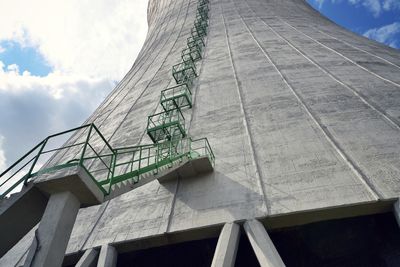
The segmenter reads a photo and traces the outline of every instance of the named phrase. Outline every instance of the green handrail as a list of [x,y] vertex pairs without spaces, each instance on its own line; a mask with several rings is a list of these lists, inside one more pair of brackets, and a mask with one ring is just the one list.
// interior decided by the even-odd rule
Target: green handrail
[[[89,175],[105,195],[110,194],[113,185],[128,179],[134,179],[134,182],[138,182],[142,174],[150,172],[158,172],[160,168],[166,165],[171,165],[175,162],[184,158],[193,159],[200,156],[207,156],[212,164],[215,165],[215,157],[207,138],[203,138],[194,140],[186,136],[185,121],[181,108],[192,107],[191,99],[192,95],[191,88],[194,80],[197,76],[195,62],[202,59],[202,54],[205,43],[203,37],[207,35],[209,12],[208,0],[199,0],[194,25],[191,30],[191,35],[187,40],[187,47],[181,53],[182,62],[172,66],[172,74],[178,85],[163,90],[159,104],[164,111],[149,116],[147,129],[148,133],[152,131],[160,131],[160,136],[154,137],[149,134],[154,144],[126,147],[113,149],[97,127],[92,123],[51,135],[46,138],[29,151],[8,168],[0,174],[0,198],[5,197],[17,187],[23,183],[28,183],[30,179],[41,174],[54,171],[73,166],[79,166],[86,170]],[[73,134],[62,147],[48,149],[47,146],[53,139],[73,133]],[[37,170],[40,157],[50,155],[45,165]],[[102,145],[100,149],[95,148],[99,141]],[[97,135],[96,143],[91,139]],[[82,134],[77,133],[82,130],[87,131]],[[67,151],[62,155],[61,150]],[[176,134],[177,130],[181,134]],[[127,161],[126,157],[131,157]]]

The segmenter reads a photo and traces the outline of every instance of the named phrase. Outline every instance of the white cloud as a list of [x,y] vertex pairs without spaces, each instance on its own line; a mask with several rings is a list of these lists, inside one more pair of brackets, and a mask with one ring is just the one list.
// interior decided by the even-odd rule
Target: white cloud
[[0,92],[21,96],[26,93],[29,92],[48,95],[51,99],[56,100],[68,99],[72,98],[83,101],[93,108],[91,103],[94,102],[97,104],[101,98],[104,98],[105,94],[113,85],[108,79],[102,78],[94,78],[83,75],[73,74],[66,74],[59,71],[55,71],[44,77],[31,75],[27,70],[20,74],[18,65],[12,64],[5,67],[4,63],[0,61]]
[[[382,8],[380,0],[347,0],[349,4],[358,6],[361,5],[363,6],[371,12],[372,12],[373,16],[378,17],[381,13]],[[335,2],[335,0],[332,0],[332,2]]]
[[7,66],[7,70],[9,73],[18,74],[19,72],[19,68],[17,64],[11,64]]
[[381,5],[380,0],[364,0],[362,4],[363,4],[364,8],[365,7],[371,11],[375,17],[378,17],[380,15],[381,11]]
[[319,9],[321,9],[325,1],[326,0],[314,0],[318,6]]
[[7,142],[4,143],[3,150],[9,161],[13,162],[36,144],[47,135],[80,125],[99,104],[109,91],[115,84],[111,81],[105,78],[94,78],[83,75],[71,74],[67,74],[59,72],[54,72],[45,77],[33,76],[29,72],[19,73],[18,66],[5,67],[0,60],[0,134],[6,138]]
[[119,80],[127,72],[140,49],[147,30],[146,12],[147,8],[147,0],[121,0],[117,1],[105,0],[93,0],[89,1],[73,0],[37,0],[33,1],[16,0],[12,1],[2,1],[0,12],[0,40],[15,40],[22,45],[37,47],[48,63],[62,73],[76,73],[93,77],[106,77],[113,80]]
[[400,0],[384,0],[383,3],[383,9],[387,11],[393,10],[400,9]]
[[375,40],[379,42],[384,43],[393,47],[397,47],[396,41],[395,37],[399,34],[400,34],[400,22],[396,22],[391,24],[383,26],[379,28],[374,28],[367,31],[363,34],[366,37]]
[[[359,6],[363,6],[372,13],[374,17],[377,17],[381,15],[383,11],[391,11],[400,9],[400,0],[347,0],[348,4]],[[326,1],[327,0],[313,0],[318,6],[320,10]],[[329,0],[333,3],[338,3],[343,2],[343,0]]]

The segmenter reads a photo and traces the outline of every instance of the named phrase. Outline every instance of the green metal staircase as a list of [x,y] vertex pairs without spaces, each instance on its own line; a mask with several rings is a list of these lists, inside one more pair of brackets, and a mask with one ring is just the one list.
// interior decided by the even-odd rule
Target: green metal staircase
[[[187,40],[187,47],[181,52],[181,62],[172,67],[172,75],[177,85],[162,90],[159,105],[159,112],[148,116],[147,133],[154,144],[117,148],[112,147],[94,124],[85,125],[49,136],[42,141],[7,169],[0,176],[0,201],[27,184],[37,176],[76,166],[83,168],[95,183],[105,196],[110,194],[115,185],[128,181],[137,184],[143,175],[153,175],[165,168],[169,168],[177,163],[202,157],[207,157],[213,166],[216,159],[206,138],[194,140],[188,136],[182,110],[192,108],[193,81],[198,77],[196,63],[201,60],[205,44],[204,38],[207,34],[208,22],[208,0],[200,0],[197,5],[196,18],[191,29],[191,35]],[[80,136],[79,141],[74,140],[75,136]],[[43,166],[38,162],[48,162]],[[58,141],[64,137],[64,141]]]
[[194,25],[191,29],[191,36],[187,38],[187,47],[182,50],[180,62],[172,67],[172,76],[177,84],[162,91],[160,101],[161,111],[148,117],[147,133],[151,140],[155,143],[161,142],[165,140],[169,140],[173,141],[183,138],[187,135],[185,125],[185,120],[182,111],[183,109],[192,107],[192,90],[194,79],[198,77],[196,63],[202,59],[202,55],[205,45],[204,39],[207,34],[208,22],[208,0],[200,0],[198,3]]
[[[137,183],[142,175],[148,173],[156,174],[161,169],[166,166],[172,166],[176,161],[191,160],[200,157],[208,157],[211,163],[214,164],[215,158],[207,139],[205,138],[194,140],[190,137],[182,138],[177,138],[152,144],[118,148],[111,147],[101,134],[94,124],[89,124],[57,134],[48,137],[36,146],[6,170],[0,176],[1,182],[0,187],[1,191],[0,200],[4,198],[17,189],[27,184],[36,177],[68,168],[76,166],[83,168],[103,193],[105,195],[109,195],[114,185],[124,181],[129,180],[133,183]],[[58,148],[49,148],[47,144],[54,139],[71,133],[77,134],[86,133],[85,141],[63,146]],[[57,153],[62,153],[66,152],[62,162],[53,158]],[[49,158],[45,166],[42,166],[37,163],[43,158]],[[68,153],[73,148],[77,148],[78,153]]]
[[187,42],[187,46],[181,53],[181,62],[172,67],[172,77],[176,84],[161,91],[161,95],[157,111],[149,116],[146,131],[153,143],[149,144],[120,148],[111,146],[94,124],[89,124],[49,136],[0,174],[0,227],[3,231],[0,246],[0,258],[13,246],[33,227],[42,221],[42,217],[50,197],[58,192],[70,192],[79,199],[81,206],[95,205],[156,179],[161,183],[177,177],[188,177],[213,170],[215,159],[213,152],[206,138],[195,140],[188,136],[183,110],[192,108],[193,104],[192,99],[194,82],[198,75],[196,64],[202,59],[205,45],[204,39],[207,34],[208,20],[208,0],[200,0],[197,6],[196,17]]

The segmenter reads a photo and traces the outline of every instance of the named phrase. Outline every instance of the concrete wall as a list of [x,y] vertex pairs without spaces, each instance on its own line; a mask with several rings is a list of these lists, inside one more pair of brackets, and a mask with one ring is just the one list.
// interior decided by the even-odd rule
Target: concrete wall
[[[210,0],[210,24],[205,55],[200,67],[200,77],[196,84],[193,109],[184,112],[190,134],[195,137],[208,137],[216,156],[216,170],[210,175],[160,184],[156,181],[129,192],[99,206],[81,209],[68,248],[69,253],[103,245],[131,241],[239,220],[258,218],[265,219],[317,210],[363,205],[369,207],[382,200],[390,201],[399,196],[400,182],[400,52],[348,32],[323,17],[301,0]],[[178,63],[194,20],[196,0],[149,0],[149,32],[142,50],[128,74],[88,120],[95,123],[113,146],[125,146],[151,142],[145,133],[147,116],[156,110],[161,90],[172,84],[171,65]],[[68,157],[60,155],[55,160]]]

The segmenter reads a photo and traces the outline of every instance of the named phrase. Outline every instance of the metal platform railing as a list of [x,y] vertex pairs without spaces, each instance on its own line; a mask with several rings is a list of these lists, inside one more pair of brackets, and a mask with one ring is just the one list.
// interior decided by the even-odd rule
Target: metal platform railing
[[[177,139],[154,144],[134,146],[132,147],[112,148],[94,124],[89,124],[53,135],[46,138],[7,169],[0,176],[0,199],[5,197],[10,193],[18,189],[23,183],[27,183],[31,180],[40,175],[57,171],[68,167],[79,166],[85,170],[104,194],[106,195],[110,194],[113,185],[129,179],[135,179],[134,182],[138,182],[141,175],[150,172],[157,173],[160,167],[167,165],[184,158],[193,159],[199,156],[207,156],[214,165],[215,157],[206,138],[195,140],[188,138]],[[83,131],[86,132],[85,141],[72,144],[67,144],[57,148],[48,148],[49,143],[55,138],[71,133],[76,134]],[[58,162],[54,160],[56,153],[64,153],[62,160],[68,158],[70,160]],[[47,156],[48,160],[44,166],[38,163],[43,156]],[[77,156],[75,152],[67,151],[79,146],[79,153]]]
[[161,92],[161,97],[160,102],[162,106],[165,111],[169,110],[171,106],[172,106],[177,109],[181,109],[185,107],[187,107],[191,108],[192,106],[192,94],[188,84],[184,83],[166,89]]
[[197,78],[196,65],[191,61],[187,61],[174,65],[172,69],[172,74],[177,84],[185,83],[189,80],[193,80],[196,76]]
[[[108,179],[104,176],[112,175],[112,163],[114,155],[112,148],[94,124],[88,124],[49,136],[42,141],[8,168],[4,172],[0,174],[0,198],[5,196],[16,188],[24,183],[28,183],[32,178],[43,173],[50,172],[65,168],[79,165],[85,168],[92,176],[96,176],[97,180]],[[73,135],[81,135],[81,141],[74,142],[73,144],[63,143]]]
[[171,140],[174,138],[182,138],[186,136],[185,119],[180,109],[173,109],[171,110],[165,111],[157,113],[148,117],[147,133],[153,142],[155,143],[159,142],[163,140]]
[[117,175],[108,181],[110,186],[127,180],[131,180],[136,184],[140,179],[141,175],[149,173],[157,174],[162,167],[166,166],[171,167],[176,162],[181,162],[185,159],[194,159],[200,157],[208,157],[213,166],[215,162],[215,157],[207,139],[205,138],[194,140],[190,138],[184,138],[165,142],[140,146],[127,147],[114,149],[116,153],[115,168],[115,173],[122,173],[124,174]]

